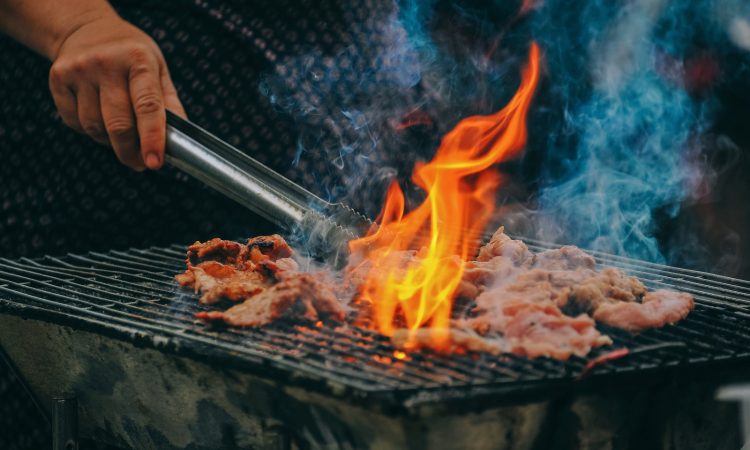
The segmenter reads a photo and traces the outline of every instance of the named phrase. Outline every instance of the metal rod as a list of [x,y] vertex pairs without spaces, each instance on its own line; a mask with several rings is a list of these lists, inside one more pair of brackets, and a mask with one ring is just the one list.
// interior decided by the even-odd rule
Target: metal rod
[[321,209],[327,206],[326,202],[203,129],[167,111],[166,161],[172,165],[185,172],[258,214],[282,226],[300,223],[310,209]]

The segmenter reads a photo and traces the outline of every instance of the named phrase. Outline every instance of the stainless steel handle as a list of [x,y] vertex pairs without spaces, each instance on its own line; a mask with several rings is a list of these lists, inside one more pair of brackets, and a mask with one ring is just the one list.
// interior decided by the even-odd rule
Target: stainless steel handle
[[199,127],[167,111],[166,162],[185,172],[258,214],[280,225],[300,224],[310,210],[323,211],[330,205],[313,194]]

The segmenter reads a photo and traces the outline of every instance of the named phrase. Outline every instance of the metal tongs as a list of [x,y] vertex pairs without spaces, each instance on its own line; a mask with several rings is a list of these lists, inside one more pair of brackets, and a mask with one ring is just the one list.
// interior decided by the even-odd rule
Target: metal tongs
[[167,111],[166,161],[170,164],[218,191],[254,212],[294,233],[305,237],[305,247],[311,255],[324,259],[339,267],[346,262],[348,241],[364,234],[374,224],[368,218],[343,204],[327,202],[198,126]]

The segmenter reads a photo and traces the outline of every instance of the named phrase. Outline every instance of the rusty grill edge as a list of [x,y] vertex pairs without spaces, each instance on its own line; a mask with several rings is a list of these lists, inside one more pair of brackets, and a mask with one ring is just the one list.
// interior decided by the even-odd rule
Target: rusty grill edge
[[[397,413],[428,405],[444,404],[454,410],[464,407],[474,409],[487,402],[521,401],[598,383],[610,383],[630,377],[652,377],[690,367],[695,370],[734,366],[750,367],[750,282],[597,253],[598,263],[622,268],[654,288],[664,287],[685,290],[696,295],[696,309],[680,324],[635,335],[605,327],[600,328],[614,339],[614,345],[593,351],[587,359],[575,357],[563,362],[544,358],[532,360],[512,355],[497,357],[485,354],[445,357],[423,353],[411,354],[409,360],[399,361],[392,357],[394,349],[387,339],[372,331],[329,324],[317,329],[312,323],[282,322],[259,329],[210,329],[193,319],[193,312],[212,309],[198,304],[196,295],[178,287],[172,277],[183,269],[184,246],[169,247],[16,260],[0,259],[0,312],[65,325],[214,364],[235,368],[283,383],[347,399],[381,411]],[[584,380],[577,380],[588,360],[620,346],[640,351],[600,367]],[[528,240],[531,250],[542,250],[555,246]]]

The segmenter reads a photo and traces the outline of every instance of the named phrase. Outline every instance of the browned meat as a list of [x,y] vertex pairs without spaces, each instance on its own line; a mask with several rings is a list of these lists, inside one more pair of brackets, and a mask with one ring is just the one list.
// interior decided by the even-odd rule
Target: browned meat
[[261,236],[250,238],[247,242],[247,247],[251,253],[256,252],[256,257],[251,257],[254,262],[258,262],[258,254],[268,257],[272,260],[276,260],[284,258],[290,258],[293,254],[292,250],[284,239],[279,234],[275,234],[270,236]]
[[212,261],[207,261],[191,267],[186,273],[177,276],[177,280],[181,285],[193,287],[196,293],[202,292],[200,302],[206,304],[214,304],[223,298],[233,301],[241,301],[262,291],[271,284],[272,280],[261,271],[251,270],[238,270],[231,266]]
[[284,257],[273,261],[273,265],[276,271],[295,271],[299,270],[299,266],[295,260],[289,257]]
[[325,274],[297,273],[287,275],[281,281],[257,295],[223,312],[207,312],[197,313],[196,317],[206,320],[221,320],[232,326],[247,327],[254,327],[268,324],[281,317],[295,316],[304,317],[311,320],[326,318],[341,320],[345,318],[345,310],[334,294],[331,284],[326,282]]
[[273,284],[285,272],[298,270],[296,262],[291,257],[291,250],[284,240],[278,235],[259,237],[248,240],[249,246],[234,242],[214,238],[204,243],[196,242],[188,248],[187,271],[175,277],[180,285],[193,288],[197,292],[202,293],[200,301],[205,304],[212,304],[224,299],[239,302],[259,293]]
[[221,262],[227,264],[235,264],[245,261],[248,252],[247,247],[237,242],[224,240],[218,238],[214,238],[204,243],[197,241],[188,247],[187,256],[187,262],[189,266],[193,262],[193,257],[202,260],[212,260]]
[[611,326],[633,332],[648,328],[661,327],[668,324],[672,324],[686,317],[689,312],[694,308],[694,302],[692,296],[686,293],[662,290],[657,290],[644,295],[641,303],[633,302],[616,302],[603,304],[595,310],[593,316],[596,320]]

